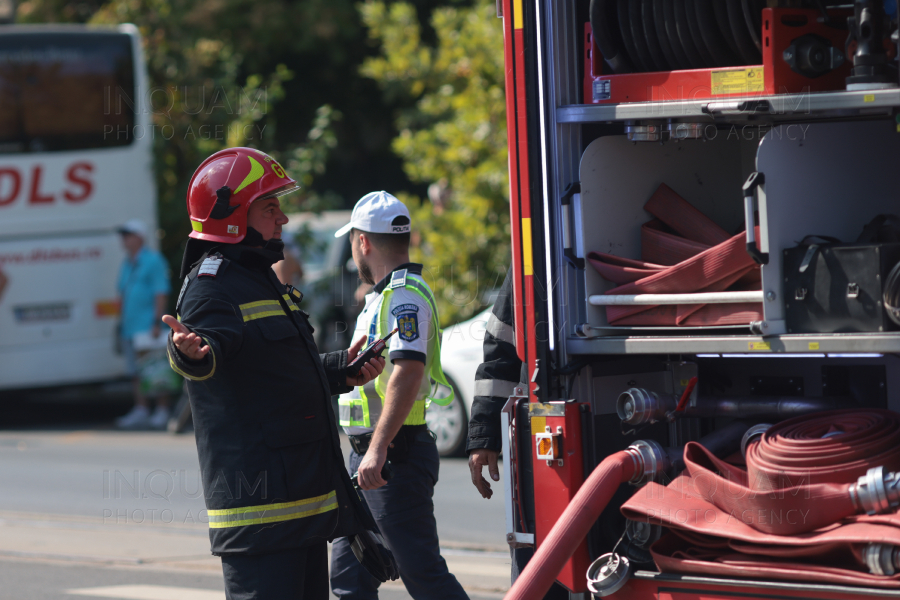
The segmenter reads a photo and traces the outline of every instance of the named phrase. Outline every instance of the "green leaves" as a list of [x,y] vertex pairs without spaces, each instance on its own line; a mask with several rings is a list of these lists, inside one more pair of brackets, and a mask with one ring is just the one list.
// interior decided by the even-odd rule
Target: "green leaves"
[[429,185],[428,199],[399,194],[411,209],[415,243],[414,258],[426,264],[426,277],[436,293],[443,324],[469,318],[486,305],[486,294],[500,285],[510,259],[509,205],[502,33],[493,2],[481,0],[468,8],[435,8],[431,21],[437,38],[435,46],[424,45],[415,8],[407,3],[366,2],[359,8],[373,40],[381,45],[382,55],[365,60],[361,72],[377,81],[387,97],[412,100],[413,107],[397,112],[396,123],[400,133],[393,143],[393,150],[403,159],[404,170],[412,181]]
[[141,31],[150,82],[142,97],[150,101],[161,228],[166,234],[161,246],[171,265],[178,265],[190,227],[185,208],[186,187],[196,167],[210,154],[229,145],[255,146],[275,156],[303,186],[301,192],[283,198],[288,210],[348,209],[357,198],[374,189],[389,189],[411,207],[415,237],[414,258],[427,264],[445,324],[470,316],[483,306],[486,292],[499,286],[510,259],[502,29],[492,0],[414,0],[408,2],[341,0],[78,0],[22,0],[17,13],[20,22],[90,22],[96,24],[134,23]]

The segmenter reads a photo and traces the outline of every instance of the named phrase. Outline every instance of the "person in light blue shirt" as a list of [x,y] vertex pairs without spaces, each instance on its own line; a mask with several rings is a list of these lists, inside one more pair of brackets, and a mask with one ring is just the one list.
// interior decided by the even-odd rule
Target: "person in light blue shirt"
[[160,253],[146,246],[147,225],[139,219],[131,219],[118,229],[127,255],[120,269],[118,287],[121,310],[121,345],[129,373],[133,377],[135,405],[129,413],[117,420],[117,426],[124,429],[155,428],[164,428],[169,418],[168,397],[164,395],[158,396],[155,411],[150,414],[148,398],[141,387],[135,343],[136,337],[151,341],[160,338],[161,316],[166,313],[167,300],[170,290],[168,265]]

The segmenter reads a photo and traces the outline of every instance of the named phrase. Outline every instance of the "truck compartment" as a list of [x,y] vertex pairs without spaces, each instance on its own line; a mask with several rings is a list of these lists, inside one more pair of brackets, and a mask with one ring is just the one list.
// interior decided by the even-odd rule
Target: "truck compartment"
[[[667,341],[687,339],[696,351],[707,351],[714,345],[701,342],[711,336],[727,336],[731,341],[728,351],[852,351],[873,335],[881,352],[897,348],[899,339],[877,296],[881,285],[859,293],[857,282],[844,283],[855,307],[876,325],[862,324],[871,330],[838,329],[839,335],[820,339],[823,331],[792,328],[785,318],[792,302],[803,302],[794,271],[784,272],[785,252],[796,248],[808,236],[819,236],[806,244],[828,244],[827,240],[853,243],[876,216],[897,213],[893,175],[883,158],[898,153],[900,143],[891,121],[796,123],[768,128],[755,125],[708,126],[707,139],[660,143],[631,142],[623,135],[602,136],[588,144],[580,160],[581,193],[574,203],[574,255],[587,260],[583,271],[585,295],[571,314],[585,313],[587,323],[575,323],[570,334],[572,353],[677,351]],[[754,219],[758,250],[769,260],[761,266],[762,284],[734,285],[725,295],[735,295],[734,289],[745,290],[743,304],[716,304],[717,315],[761,306],[734,319],[695,319],[676,322],[654,320],[651,311],[611,323],[610,315],[621,315],[623,308],[598,305],[609,292],[636,294],[599,273],[590,263],[600,253],[614,258],[648,261],[647,232],[663,238],[662,250],[649,257],[659,262],[666,251],[680,257],[678,251],[697,242],[665,233],[644,206],[664,184],[729,235],[741,237],[734,244],[743,244],[746,214],[742,184],[757,170],[765,178],[754,195],[749,210]],[[723,291],[691,280],[685,292]],[[694,310],[703,296],[680,298],[679,307]],[[890,271],[897,255],[888,254],[880,271]],[[870,273],[869,279],[885,280],[888,273]],[[675,303],[679,297],[658,297]]]

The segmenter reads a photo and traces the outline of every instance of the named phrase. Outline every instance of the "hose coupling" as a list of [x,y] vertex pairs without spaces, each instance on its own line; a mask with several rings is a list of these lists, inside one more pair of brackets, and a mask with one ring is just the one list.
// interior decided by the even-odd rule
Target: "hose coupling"
[[630,519],[626,519],[626,524],[625,529],[628,540],[634,545],[642,549],[647,549],[662,537],[663,530],[661,525],[652,524],[646,521],[639,521]]
[[597,558],[590,566],[586,574],[588,587],[595,598],[608,596],[613,594],[623,587],[631,577],[632,571],[631,564],[627,557],[612,553],[607,553]]
[[634,474],[628,482],[637,485],[642,484],[653,480],[670,469],[671,463],[668,454],[661,444],[653,440],[639,440],[629,446],[626,451],[632,459],[635,467]]
[[746,457],[747,447],[751,442],[759,440],[772,426],[772,424],[766,423],[762,423],[750,427],[744,434],[741,440],[741,454]]
[[883,466],[869,468],[866,475],[860,477],[856,483],[851,485],[849,489],[850,496],[858,512],[864,512],[870,515],[879,514],[890,512],[900,506],[900,473],[895,472],[885,474]]
[[665,420],[667,412],[675,408],[674,399],[666,396],[660,397],[657,393],[639,388],[631,388],[620,394],[617,400],[616,407],[617,416],[625,423],[632,425],[637,425]]
[[891,576],[900,571],[900,548],[891,544],[875,543],[870,543],[865,546],[863,553],[865,562],[870,572],[877,575]]

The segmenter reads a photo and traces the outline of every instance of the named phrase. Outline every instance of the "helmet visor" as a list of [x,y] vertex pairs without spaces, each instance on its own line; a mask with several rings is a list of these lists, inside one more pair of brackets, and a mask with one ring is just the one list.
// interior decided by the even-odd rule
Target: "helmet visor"
[[259,198],[255,199],[254,201],[271,198],[280,197],[296,191],[300,189],[300,185],[294,182],[277,189],[270,193],[264,195]]

